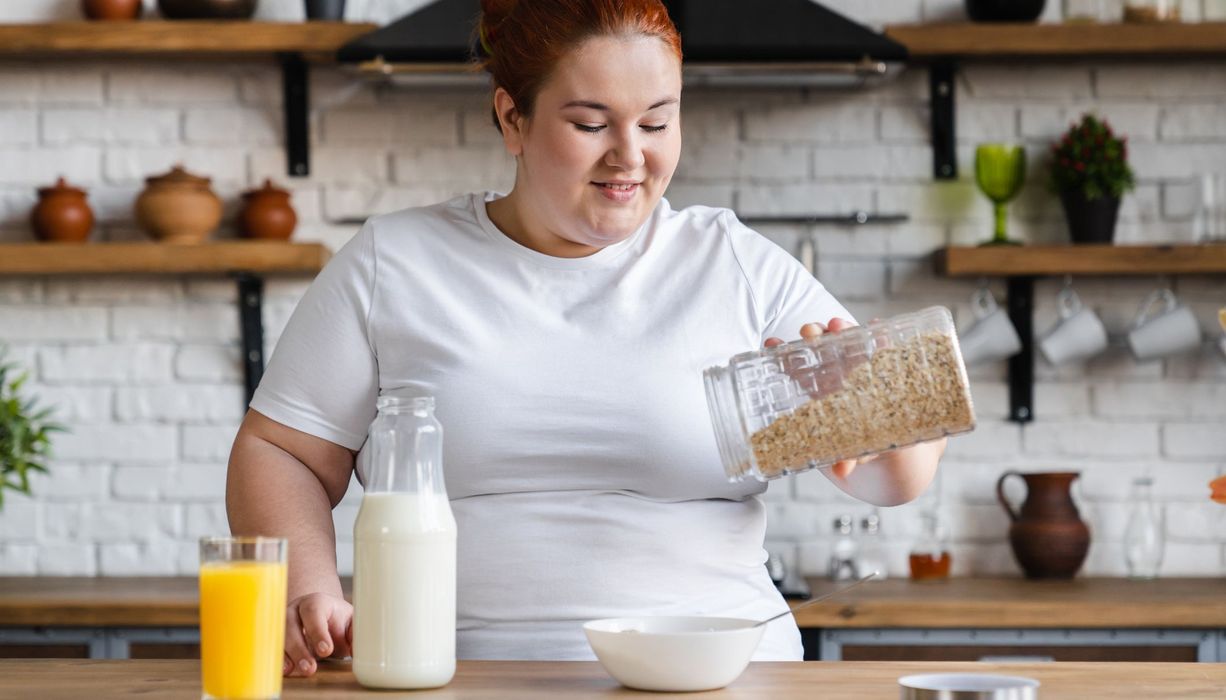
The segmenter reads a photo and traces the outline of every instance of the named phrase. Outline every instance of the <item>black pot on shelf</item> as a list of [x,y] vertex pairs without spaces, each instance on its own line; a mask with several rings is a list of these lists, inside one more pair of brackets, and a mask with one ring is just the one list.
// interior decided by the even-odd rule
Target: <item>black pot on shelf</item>
[[1120,202],[1120,197],[1102,197],[1092,200],[1087,199],[1082,191],[1068,191],[1059,193],[1073,243],[1112,243]]
[[340,21],[344,19],[345,0],[305,0],[305,13],[308,20],[317,20]]
[[189,19],[234,20],[250,19],[255,12],[259,0],[158,0],[158,8],[163,17],[170,19]]
[[1033,22],[1041,15],[1047,0],[965,0],[965,8],[971,20],[978,22]]

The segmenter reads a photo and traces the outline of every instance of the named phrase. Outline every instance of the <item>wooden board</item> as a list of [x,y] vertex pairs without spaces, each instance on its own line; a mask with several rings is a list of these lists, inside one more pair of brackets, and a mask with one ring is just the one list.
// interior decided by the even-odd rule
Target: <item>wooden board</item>
[[[899,696],[898,678],[908,674],[943,672],[998,673],[1030,677],[1040,681],[1042,700],[1117,700],[1123,696],[1148,700],[1198,700],[1226,695],[1226,665],[1182,663],[1079,663],[1011,664],[892,662],[806,662],[802,663],[754,663],[727,688],[700,697],[776,700],[896,700]],[[93,700],[138,697],[148,700],[177,699],[200,696],[200,662],[183,660],[146,661],[0,660],[0,697],[87,698]],[[515,700],[579,700],[615,697],[644,698],[644,693],[621,687],[595,662],[461,661],[453,682],[441,689],[412,692],[414,699]],[[354,700],[391,696],[364,689],[356,682],[347,662],[325,663],[314,677],[285,679],[282,696],[286,700],[318,698]]]
[[914,58],[954,57],[1010,57],[1027,56],[1072,58],[1089,57],[1226,56],[1226,23],[1118,24],[1054,24],[974,23],[965,22],[912,25],[894,25],[886,27],[886,35],[906,46]]
[[[1226,628],[1226,579],[1161,579],[1147,582],[1112,578],[1075,579],[1071,581],[1030,581],[1019,578],[958,578],[936,583],[918,583],[897,579],[868,584],[825,603],[796,612],[798,624],[811,628],[1064,628]],[[194,577],[144,578],[0,577],[0,626],[195,626],[197,622],[197,583]],[[835,584],[821,579],[809,579],[815,595],[834,589]]]
[[[1018,578],[956,578],[941,582],[916,583],[902,578],[870,583],[822,604],[795,613],[801,627],[866,628],[1212,628],[1226,628],[1226,578],[1166,579],[1143,581],[1115,578],[1082,578],[1069,581],[1034,581]],[[819,579],[809,579],[815,596],[834,589],[837,584]]]
[[212,54],[225,56],[295,52],[315,54],[332,54],[345,43],[377,28],[374,24],[315,21],[294,23],[246,21],[184,21],[141,20],[130,22],[70,22],[35,24],[0,24],[0,55],[97,54],[141,55],[158,54]]
[[1109,276],[1171,274],[1226,274],[1226,245],[1077,245],[1079,246],[951,247],[936,251],[937,274],[953,277],[1086,275]]
[[187,245],[148,243],[25,244],[0,245],[0,275],[173,274],[221,274],[239,271],[264,274],[313,274],[318,272],[330,257],[329,249],[319,243],[290,243],[255,241],[235,241]]

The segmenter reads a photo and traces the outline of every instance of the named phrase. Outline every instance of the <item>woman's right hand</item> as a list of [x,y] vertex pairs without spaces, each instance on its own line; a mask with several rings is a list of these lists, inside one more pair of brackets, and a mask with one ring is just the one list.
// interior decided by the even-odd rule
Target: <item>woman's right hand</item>
[[287,606],[285,644],[285,658],[282,673],[287,676],[308,677],[314,674],[317,669],[317,659],[332,656],[339,658],[351,655],[353,606],[343,598],[324,593],[312,593],[293,599]]

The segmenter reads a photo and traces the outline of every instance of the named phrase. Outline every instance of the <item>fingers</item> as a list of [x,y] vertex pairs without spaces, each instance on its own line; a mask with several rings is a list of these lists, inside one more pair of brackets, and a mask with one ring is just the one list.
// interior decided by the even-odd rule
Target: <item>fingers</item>
[[777,346],[784,343],[782,339],[775,337],[766,339],[764,346],[768,348]]
[[835,463],[832,467],[832,471],[834,475],[842,479],[845,479],[849,477],[857,465],[857,461],[853,459],[854,460],[842,460]]
[[810,339],[818,337],[822,335],[826,332],[827,328],[824,324],[818,323],[807,323],[801,327],[800,332],[801,337],[805,339]]
[[351,632],[352,608],[337,602],[328,621],[328,631],[333,647],[327,656],[341,658],[351,655]]
[[[313,656],[308,647],[308,643],[304,637],[297,602],[291,603],[287,610],[285,640],[285,663],[283,667],[283,675],[292,676],[306,676],[313,672],[314,665]],[[304,662],[308,663],[306,667],[301,666]]]
[[[299,613],[301,620],[307,649],[311,653],[308,658],[299,660],[299,669],[305,671],[309,675],[315,671],[316,666],[315,657],[325,657],[331,654],[333,650],[332,638],[329,628],[329,620],[332,610],[331,601],[323,596],[313,595],[306,598],[299,606]],[[303,660],[309,662],[309,668],[303,666]]]
[[828,327],[829,332],[836,332],[855,326],[852,322],[846,319],[836,317],[830,320]]

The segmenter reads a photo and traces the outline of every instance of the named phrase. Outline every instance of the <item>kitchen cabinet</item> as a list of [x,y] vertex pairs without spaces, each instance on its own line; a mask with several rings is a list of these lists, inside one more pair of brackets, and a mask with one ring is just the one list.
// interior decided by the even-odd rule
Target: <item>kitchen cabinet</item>
[[[835,662],[831,663],[754,663],[726,689],[704,693],[700,696],[771,700],[870,700],[899,698],[898,678],[910,674],[944,672],[997,673],[1030,677],[1040,681],[1043,700],[1112,700],[1127,695],[1153,700],[1219,698],[1226,694],[1226,667],[1184,663],[1122,664],[1086,663],[1024,664]],[[198,661],[152,661],[0,660],[0,697],[87,697],[101,700],[139,696],[151,700],[193,697],[200,693],[200,670]],[[413,698],[452,698],[502,700],[644,698],[643,692],[622,688],[595,662],[461,661],[454,680],[445,688],[411,692]],[[282,697],[342,700],[388,696],[358,686],[348,663],[328,663],[314,677],[285,679]]]
[[[1107,578],[1074,579],[1070,581],[1033,581],[1017,578],[956,578],[941,582],[919,583],[898,579],[870,583],[796,614],[810,659],[957,660],[998,656],[1087,660],[1226,661],[1226,579],[1162,579],[1147,581]],[[0,656],[71,656],[83,658],[181,658],[197,654],[197,584],[195,578],[0,578]],[[831,591],[837,584],[816,577],[808,580],[815,596]]]

